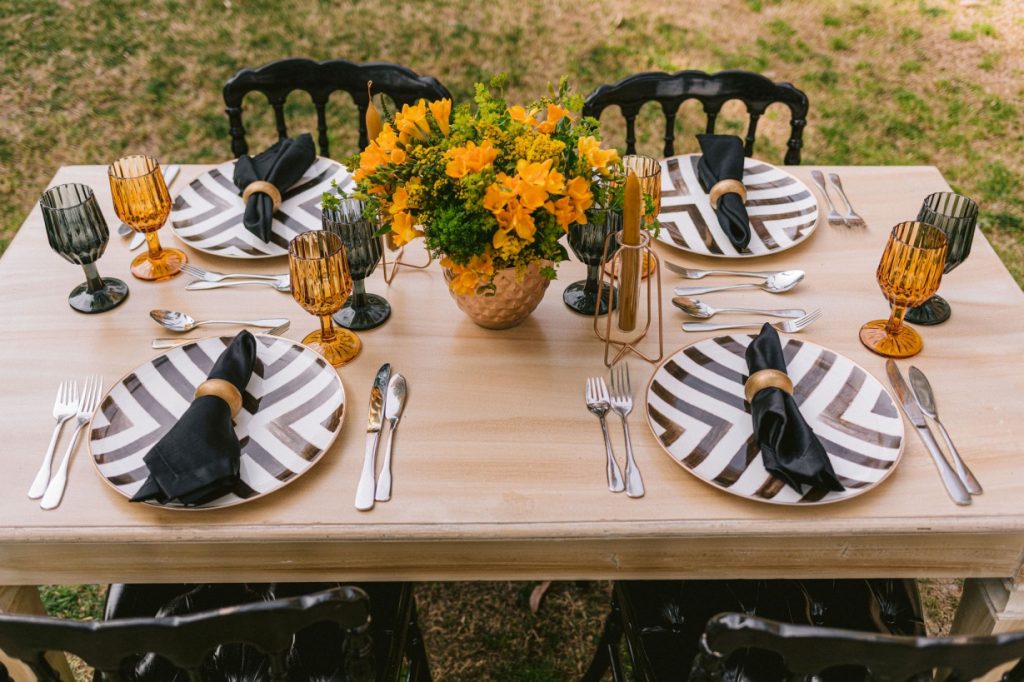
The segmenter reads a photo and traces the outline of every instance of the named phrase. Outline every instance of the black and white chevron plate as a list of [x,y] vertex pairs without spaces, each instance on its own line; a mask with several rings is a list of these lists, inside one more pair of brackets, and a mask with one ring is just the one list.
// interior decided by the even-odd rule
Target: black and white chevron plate
[[750,158],[745,159],[743,182],[747,190],[746,208],[750,219],[751,237],[749,244],[743,251],[738,251],[727,238],[721,229],[707,194],[702,189],[697,178],[696,168],[700,154],[673,156],[662,161],[660,222],[662,226],[658,239],[671,246],[700,255],[727,258],[748,258],[769,255],[791,248],[809,237],[817,225],[818,205],[815,196],[805,184],[785,171],[764,162]]
[[786,335],[782,340],[789,375],[794,384],[794,396],[805,419],[821,441],[845,490],[839,493],[806,487],[802,496],[764,469],[744,393],[744,381],[748,373],[744,355],[753,335],[736,334],[703,340],[675,352],[656,370],[647,389],[646,404],[649,423],[660,444],[676,462],[702,480],[728,492],[756,501],[790,505],[826,504],[852,498],[872,489],[894,471],[903,451],[904,426],[893,399],[880,382],[849,358],[812,343]]
[[[155,505],[170,509],[200,509],[221,508],[249,501],[280,489],[310,469],[319,460],[341,431],[345,405],[344,387],[337,373],[319,354],[292,340],[257,334],[257,357],[253,375],[243,394],[243,407],[235,419],[235,429],[242,445],[240,482],[233,492],[199,507],[185,507],[179,504]],[[206,379],[214,363],[231,341],[232,337],[211,337],[167,351],[133,371],[109,389],[92,421],[89,442],[91,456],[101,476],[120,493],[130,498],[141,486],[149,474],[143,458],[180,417],[192,401],[196,387]]]
[[263,242],[243,226],[244,205],[238,189],[232,181],[235,161],[229,161],[198,177],[176,196],[170,218],[171,226],[176,235],[191,248],[227,258],[250,259],[286,256],[288,244],[298,233],[321,229],[321,194],[330,188],[331,179],[341,187],[348,190],[354,183],[345,166],[319,156],[297,183],[283,193],[281,205],[273,217],[272,234],[269,242]]

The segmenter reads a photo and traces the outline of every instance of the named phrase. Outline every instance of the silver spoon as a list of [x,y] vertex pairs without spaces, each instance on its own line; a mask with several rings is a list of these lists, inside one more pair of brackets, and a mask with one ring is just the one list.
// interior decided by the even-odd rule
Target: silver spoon
[[375,496],[376,501],[389,501],[391,494],[391,463],[393,438],[403,411],[407,395],[407,383],[403,375],[396,373],[391,376],[388,385],[388,395],[385,401],[385,418],[389,423],[389,429],[382,469],[377,480]]
[[973,495],[981,494],[983,490],[976,478],[961,457],[945,427],[939,419],[934,394],[928,380],[921,370],[912,365],[909,371],[910,384],[918,404],[923,412],[936,422],[954,462],[958,475],[968,492]]
[[762,282],[700,287],[677,287],[673,290],[677,296],[689,296],[733,289],[758,288],[771,293],[780,293],[788,291],[798,285],[805,278],[805,273],[800,270],[788,270],[773,274]]
[[776,317],[796,319],[805,315],[807,311],[800,309],[784,309],[772,310],[741,308],[715,308],[704,303],[698,299],[681,296],[676,296],[671,300],[674,305],[690,316],[701,319],[708,319],[719,313],[728,312],[733,312],[763,314]]
[[270,280],[246,280],[214,282],[199,280],[191,282],[186,286],[186,290],[205,290],[248,285],[263,285],[272,287],[278,291],[286,293],[291,293],[290,278],[287,274],[281,278]]
[[159,324],[170,330],[178,332],[186,332],[203,325],[214,324],[223,324],[271,328],[276,327],[287,321],[285,318],[281,318],[250,320],[213,320],[197,321],[189,315],[181,312],[158,309],[150,310],[150,317]]

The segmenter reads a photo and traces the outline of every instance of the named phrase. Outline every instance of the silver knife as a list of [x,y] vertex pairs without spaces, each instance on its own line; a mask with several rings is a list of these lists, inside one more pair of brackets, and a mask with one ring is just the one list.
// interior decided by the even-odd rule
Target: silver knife
[[890,359],[886,363],[886,371],[890,382],[908,418],[916,429],[920,438],[928,450],[938,470],[947,492],[957,505],[971,505],[971,497],[964,485],[942,453],[932,433],[929,428],[922,412],[916,402],[906,381],[903,377],[894,361]]
[[386,398],[386,391],[390,376],[391,370],[389,362],[381,366],[376,375],[371,392],[368,417],[366,446],[363,465],[356,493],[355,504],[356,508],[363,511],[372,509],[374,505],[375,493],[375,460],[382,423]]
[[[164,170],[165,184],[169,189],[180,170],[179,165],[168,165]],[[145,233],[135,232],[129,244],[129,250],[134,251],[143,245],[146,242]],[[119,234],[127,235],[121,231],[125,229],[132,230],[123,222],[118,230]]]

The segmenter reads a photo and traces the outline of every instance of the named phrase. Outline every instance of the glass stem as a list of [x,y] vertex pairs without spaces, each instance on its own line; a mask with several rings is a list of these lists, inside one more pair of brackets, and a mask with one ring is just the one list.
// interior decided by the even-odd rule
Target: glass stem
[[368,301],[365,286],[364,279],[353,279],[353,299],[352,308],[363,308],[368,305]]
[[162,248],[159,241],[158,236],[156,231],[145,233],[150,259],[151,258],[159,258],[162,253]]
[[94,293],[103,289],[105,285],[97,270],[95,263],[87,263],[82,266],[86,275],[87,281],[87,289],[90,293]]
[[587,266],[587,277],[584,288],[584,292],[596,296],[598,288],[598,283],[600,276],[600,269],[598,265]]
[[334,340],[335,334],[335,330],[333,326],[332,318],[330,314],[320,316],[321,332],[321,340],[324,342],[330,342]]
[[907,307],[904,305],[893,305],[891,311],[891,313],[885,328],[886,333],[890,335],[895,335],[899,330],[903,323],[903,321],[907,311]]

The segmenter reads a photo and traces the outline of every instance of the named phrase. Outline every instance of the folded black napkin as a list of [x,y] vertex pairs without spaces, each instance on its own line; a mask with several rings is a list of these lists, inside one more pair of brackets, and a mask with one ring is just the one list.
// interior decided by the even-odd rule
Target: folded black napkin
[[[702,134],[697,136],[702,152],[697,166],[698,178],[705,192],[709,192],[718,181],[729,179],[742,181],[744,165],[744,150],[742,140],[737,136]],[[734,192],[721,196],[715,210],[720,226],[737,251],[746,248],[750,239],[749,219],[742,197]]]
[[[238,158],[234,169],[233,182],[242,193],[251,182],[262,180],[275,185],[282,194],[299,180],[317,158],[312,136],[308,133],[279,141],[255,157],[244,155]],[[269,241],[272,230],[273,204],[270,196],[264,193],[256,192],[250,196],[245,208],[244,227],[265,242]]]
[[[179,420],[143,458],[151,474],[133,498],[133,502],[153,500],[161,504],[176,500],[188,506],[199,505],[229,493],[238,482],[241,448],[233,426],[230,408],[221,397],[207,395],[194,400]],[[257,353],[255,337],[243,329],[216,361],[208,378],[226,380],[243,392],[250,379]]]
[[[751,400],[754,433],[760,446],[764,465],[768,471],[802,494],[800,483],[835,491],[841,491],[845,489],[838,480],[823,446],[803,417],[793,397],[781,389],[770,387],[758,392]],[[774,369],[786,372],[786,364],[777,331],[766,322],[758,336],[753,339],[746,351],[746,363],[751,374],[764,369]]]

